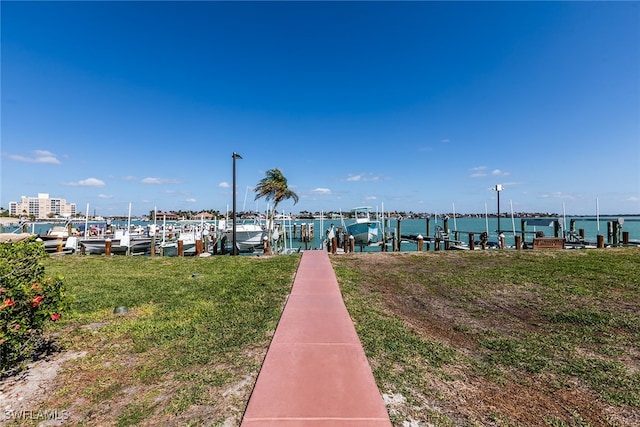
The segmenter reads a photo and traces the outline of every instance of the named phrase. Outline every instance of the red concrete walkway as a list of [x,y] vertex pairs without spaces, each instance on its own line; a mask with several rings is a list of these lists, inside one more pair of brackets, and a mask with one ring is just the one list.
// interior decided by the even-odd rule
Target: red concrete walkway
[[391,427],[390,420],[361,344],[342,298],[335,274],[325,251],[316,250],[303,253],[290,296],[287,302],[250,399],[241,426],[250,427],[283,426],[328,427]]

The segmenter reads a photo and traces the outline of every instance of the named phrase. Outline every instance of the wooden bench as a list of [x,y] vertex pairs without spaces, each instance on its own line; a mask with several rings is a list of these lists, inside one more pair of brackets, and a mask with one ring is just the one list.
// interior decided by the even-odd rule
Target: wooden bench
[[564,249],[564,238],[550,238],[542,237],[540,238],[534,238],[533,243],[533,249]]

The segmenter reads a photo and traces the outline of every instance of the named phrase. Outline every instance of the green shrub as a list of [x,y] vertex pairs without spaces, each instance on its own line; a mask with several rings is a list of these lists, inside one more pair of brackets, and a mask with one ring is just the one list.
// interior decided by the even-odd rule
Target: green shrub
[[31,239],[13,243],[0,243],[0,375],[20,368],[24,363],[33,358],[43,340],[43,327],[45,322],[58,320],[69,303],[61,276],[53,279],[45,277],[45,270],[41,262],[47,255],[42,244]]

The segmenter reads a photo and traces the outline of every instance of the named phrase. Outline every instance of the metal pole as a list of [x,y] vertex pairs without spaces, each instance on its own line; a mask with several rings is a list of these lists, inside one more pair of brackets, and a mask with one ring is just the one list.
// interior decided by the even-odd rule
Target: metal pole
[[498,190],[497,193],[497,206],[498,224],[498,228],[497,232],[499,237],[501,232],[500,219],[500,190]]
[[503,189],[503,185],[499,184],[494,187],[494,189],[497,193],[497,208],[498,224],[498,228],[497,232],[499,237],[501,232],[500,219],[500,193]]
[[243,159],[240,155],[233,151],[232,159],[233,157],[233,183],[232,185],[233,189],[232,226],[232,248],[231,255],[238,255],[236,243],[236,159]]

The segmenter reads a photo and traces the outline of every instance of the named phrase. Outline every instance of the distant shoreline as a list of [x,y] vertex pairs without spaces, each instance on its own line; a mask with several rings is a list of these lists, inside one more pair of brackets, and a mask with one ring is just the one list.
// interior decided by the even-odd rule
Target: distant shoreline
[[[385,213],[385,218],[391,220],[400,218],[405,219],[419,219],[434,218],[434,214],[422,213],[414,213],[410,215],[404,216],[397,212]],[[565,215],[557,214],[549,214],[514,212],[514,217],[519,218],[563,218]],[[455,218],[459,219],[470,218],[497,218],[496,213],[480,214],[479,213],[469,214],[456,213]],[[600,214],[599,218],[603,220],[623,217],[629,219],[640,219],[640,214]],[[40,218],[42,219],[29,220],[26,222],[33,223],[55,223],[68,220],[64,218]],[[0,225],[5,226],[20,223],[20,218],[10,217],[0,217]],[[581,215],[567,214],[566,218],[596,218],[596,215]],[[314,220],[305,215],[298,215],[292,214],[292,220]],[[128,220],[120,216],[101,218],[99,221],[112,220]],[[131,220],[154,222],[146,216],[137,217],[131,217]],[[450,219],[454,219],[453,213],[438,213],[439,218],[449,217]],[[499,218],[511,218],[511,213],[502,213]],[[81,217],[72,219],[73,222],[85,221],[85,218]],[[325,221],[335,220],[340,218],[324,217]],[[98,221],[90,218],[89,221]]]

